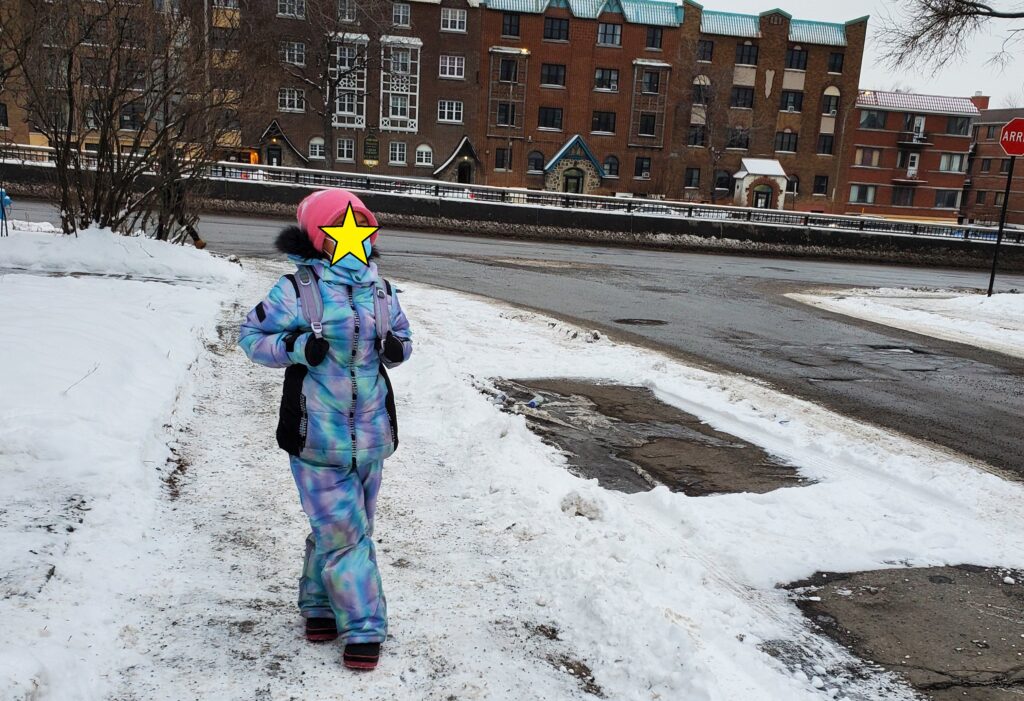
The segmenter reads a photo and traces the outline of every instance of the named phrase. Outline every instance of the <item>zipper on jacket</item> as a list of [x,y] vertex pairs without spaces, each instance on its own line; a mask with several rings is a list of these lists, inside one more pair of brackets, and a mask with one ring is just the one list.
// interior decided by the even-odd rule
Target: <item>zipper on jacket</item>
[[350,360],[350,375],[352,386],[352,398],[349,417],[352,457],[352,468],[357,469],[356,444],[356,429],[355,412],[358,396],[355,364],[357,353],[360,330],[360,323],[352,286],[347,286],[348,300],[353,316],[354,327],[352,349]]

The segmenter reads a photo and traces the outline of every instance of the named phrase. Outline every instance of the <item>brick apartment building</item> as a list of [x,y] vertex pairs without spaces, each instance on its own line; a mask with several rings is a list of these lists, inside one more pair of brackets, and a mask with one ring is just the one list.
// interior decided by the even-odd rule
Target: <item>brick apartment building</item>
[[[1024,116],[1024,108],[983,110],[975,121],[971,154],[968,169],[968,183],[965,189],[961,212],[966,223],[998,224],[1003,203],[1010,159],[1003,150],[999,142],[1002,127],[1012,119]],[[1018,162],[1015,169],[1007,212],[1007,223],[1018,226],[1024,226],[1024,163]]]
[[846,164],[833,202],[837,212],[931,219],[952,219],[957,217],[966,180],[973,122],[988,103],[988,97],[946,97],[897,92],[861,90],[856,103],[857,121],[847,134],[843,160]]

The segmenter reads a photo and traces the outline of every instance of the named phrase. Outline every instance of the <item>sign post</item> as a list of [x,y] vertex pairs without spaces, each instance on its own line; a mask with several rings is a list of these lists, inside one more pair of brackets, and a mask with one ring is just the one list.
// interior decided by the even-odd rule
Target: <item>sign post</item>
[[1003,236],[1007,214],[1016,157],[1024,154],[1024,118],[1016,118],[1005,124],[1001,131],[1000,144],[1006,154],[1010,156],[1010,160],[1003,200],[994,255],[987,296],[991,297],[993,293],[999,250]]

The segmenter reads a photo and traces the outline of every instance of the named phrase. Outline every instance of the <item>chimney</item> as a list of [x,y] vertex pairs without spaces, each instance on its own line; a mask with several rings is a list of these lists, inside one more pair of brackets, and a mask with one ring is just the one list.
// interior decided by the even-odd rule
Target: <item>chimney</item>
[[970,98],[976,107],[980,110],[985,110],[989,108],[990,96],[984,96],[979,90],[974,96]]

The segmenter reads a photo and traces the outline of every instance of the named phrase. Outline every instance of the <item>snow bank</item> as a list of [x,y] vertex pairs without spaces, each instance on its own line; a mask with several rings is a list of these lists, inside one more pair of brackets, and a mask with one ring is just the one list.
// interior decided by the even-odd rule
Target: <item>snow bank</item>
[[982,293],[972,293],[883,288],[874,290],[857,289],[815,294],[790,293],[786,297],[830,311],[941,339],[970,345],[1017,357],[1024,357],[1024,294],[1007,293],[995,294],[990,298]]
[[81,232],[76,236],[66,236],[50,224],[10,221],[11,236],[0,238],[0,268],[49,273],[76,273],[133,277],[167,280],[187,280],[220,283],[238,280],[242,274],[238,266],[205,251],[137,236],[120,236],[108,230],[91,228]]
[[[145,551],[143,532],[160,497],[160,477],[168,458],[165,424],[229,288],[211,289],[211,283],[238,277],[234,265],[188,249],[96,231],[83,232],[79,239],[16,231],[10,239],[0,239],[0,268],[22,267],[47,272],[66,271],[177,278],[177,284],[79,276],[0,274],[0,443],[0,655],[0,698],[107,699],[104,676],[95,673],[116,659],[125,601],[149,570],[136,566]],[[182,284],[181,278],[203,278],[198,284]]]

